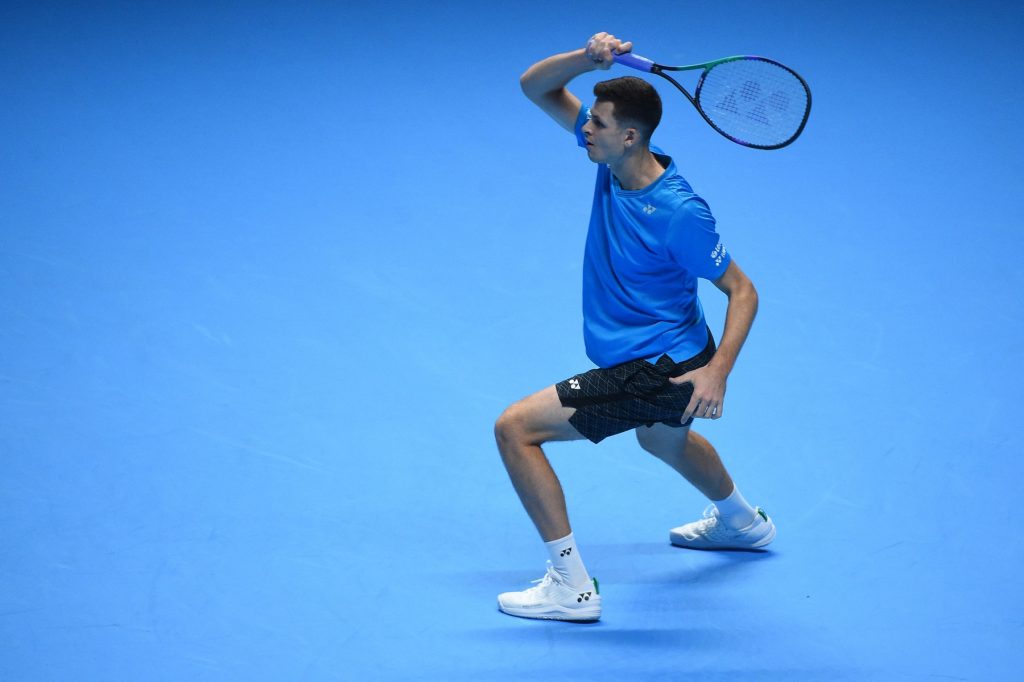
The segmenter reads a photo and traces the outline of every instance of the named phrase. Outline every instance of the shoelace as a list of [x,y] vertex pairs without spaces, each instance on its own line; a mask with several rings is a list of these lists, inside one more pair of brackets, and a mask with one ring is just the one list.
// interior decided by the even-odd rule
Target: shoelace
[[555,579],[555,571],[550,561],[547,561],[547,570],[545,574],[542,578],[531,581],[531,583],[535,585],[535,587],[528,588],[527,592],[534,592],[532,591],[542,590],[551,584]]
[[[704,511],[702,520],[698,522],[700,533],[711,539],[717,539],[730,538],[741,534],[740,530],[730,528],[723,523],[718,516],[717,507],[712,503],[707,506]],[[760,520],[756,514],[752,524]]]
[[735,532],[730,530],[719,520],[716,506],[712,503],[705,508],[702,519],[699,523],[699,532],[711,539],[713,539],[727,536]]

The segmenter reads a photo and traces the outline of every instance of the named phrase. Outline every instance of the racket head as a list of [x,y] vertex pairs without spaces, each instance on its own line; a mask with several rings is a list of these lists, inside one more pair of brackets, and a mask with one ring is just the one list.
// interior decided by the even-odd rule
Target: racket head
[[792,69],[771,59],[757,56],[735,56],[708,63],[698,82],[693,99],[698,111],[715,130],[732,141],[751,148],[769,150],[782,148],[793,142],[803,131],[809,115],[811,104],[811,93],[804,79]]

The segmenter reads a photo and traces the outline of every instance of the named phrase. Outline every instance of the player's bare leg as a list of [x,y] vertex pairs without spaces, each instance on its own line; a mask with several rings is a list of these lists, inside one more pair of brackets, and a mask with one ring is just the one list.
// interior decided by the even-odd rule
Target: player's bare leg
[[569,524],[563,490],[558,479],[541,447],[544,442],[577,440],[583,438],[568,421],[576,409],[563,407],[553,385],[511,405],[499,418],[495,426],[496,441],[507,471],[525,509],[545,542],[564,537],[571,532]]
[[656,424],[651,427],[640,427],[636,429],[637,438],[642,448],[662,460],[685,478],[710,500],[722,500],[732,493],[734,485],[717,452],[707,439],[686,427],[675,428],[662,424]]
[[775,525],[763,510],[750,506],[736,487],[714,447],[703,437],[687,428],[675,428],[662,424],[636,429],[638,441],[645,450],[659,458],[683,476],[713,503],[705,510],[704,519],[671,529],[670,542],[680,546],[703,549],[751,549],[763,547],[775,538]]
[[569,524],[563,490],[541,447],[545,442],[574,440],[583,438],[568,421],[576,410],[561,406],[555,387],[551,386],[510,406],[497,421],[495,429],[497,444],[507,470],[522,503],[545,542],[550,559],[546,573],[536,586],[521,591],[501,593],[498,597],[498,607],[503,612],[520,617],[577,621],[592,621],[601,618],[601,601],[596,580],[591,579],[584,566]]

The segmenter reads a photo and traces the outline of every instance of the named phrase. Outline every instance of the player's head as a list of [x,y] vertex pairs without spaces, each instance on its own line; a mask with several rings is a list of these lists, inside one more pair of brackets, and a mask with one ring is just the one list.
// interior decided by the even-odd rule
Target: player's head
[[588,143],[588,154],[594,162],[614,163],[617,159],[634,151],[647,148],[652,134],[660,121],[662,113],[661,99],[654,87],[643,79],[627,76],[597,83],[594,88],[596,100],[591,110],[591,119],[582,127]]
[[660,122],[662,114],[662,104],[661,99],[654,87],[645,80],[630,76],[626,76],[597,83],[594,87],[595,103],[607,102],[612,104],[614,108],[613,114],[616,121],[622,128],[635,128],[639,133],[643,142],[648,143],[653,132]]

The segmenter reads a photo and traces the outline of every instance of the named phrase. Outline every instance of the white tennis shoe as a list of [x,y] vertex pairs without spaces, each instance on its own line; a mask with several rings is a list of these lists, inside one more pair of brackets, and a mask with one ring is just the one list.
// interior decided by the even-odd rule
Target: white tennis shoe
[[498,597],[498,608],[506,614],[527,618],[573,621],[597,621],[601,614],[601,600],[596,579],[592,579],[592,584],[574,587],[565,582],[548,561],[546,575],[540,579],[533,581],[537,585],[522,591],[501,593]]
[[737,530],[727,527],[720,521],[717,507],[712,503],[705,510],[701,520],[675,528],[670,531],[670,540],[673,545],[697,549],[719,549],[748,550],[764,547],[774,539],[776,530],[773,522],[761,508],[757,507],[755,518],[747,527]]

